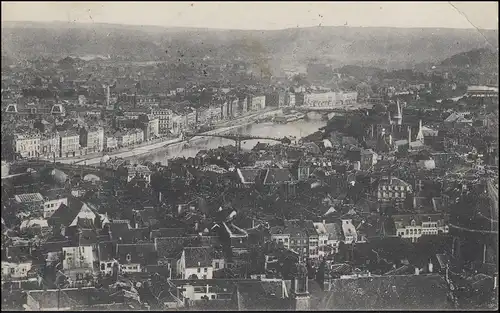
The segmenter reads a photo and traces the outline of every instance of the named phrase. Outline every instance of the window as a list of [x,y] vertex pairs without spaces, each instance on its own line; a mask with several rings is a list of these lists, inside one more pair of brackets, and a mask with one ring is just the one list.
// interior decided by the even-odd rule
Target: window
[[105,270],[105,268],[106,264],[104,263],[102,263],[101,266],[101,270]]
[[204,272],[207,273],[208,271],[208,269],[206,268],[204,268]]
[[421,234],[421,229],[418,229],[418,234]]
[[201,268],[198,268],[197,271],[199,273],[201,273]]
[[13,274],[15,273],[15,268],[10,268],[10,273]]
[[405,232],[406,234],[407,236],[409,234],[409,230],[407,228]]
[[284,241],[286,243],[288,243],[288,238],[285,238]]
[[411,226],[415,226],[416,223],[415,220],[412,220],[411,222]]
[[219,262],[215,262],[215,268],[218,269],[219,269]]
[[129,263],[131,260],[131,255],[129,254],[127,254],[126,259]]
[[216,296],[215,295],[211,295],[211,298],[212,300],[216,298]]

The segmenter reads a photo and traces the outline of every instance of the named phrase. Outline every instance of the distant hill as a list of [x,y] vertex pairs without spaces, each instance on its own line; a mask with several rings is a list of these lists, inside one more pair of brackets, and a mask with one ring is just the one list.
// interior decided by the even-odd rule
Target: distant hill
[[452,56],[442,61],[441,65],[445,66],[460,67],[467,67],[465,66],[474,67],[487,68],[498,67],[498,60],[499,56],[498,51],[493,51],[489,49],[481,48],[483,49],[477,49],[466,52],[460,53]]
[[63,58],[69,55],[81,56],[86,55],[109,55],[113,58],[119,56],[143,60],[171,60],[202,57],[208,55],[215,59],[227,60],[238,57],[260,66],[264,63],[282,66],[289,64],[304,64],[313,58],[320,61],[333,60],[340,66],[349,64],[385,68],[407,68],[421,62],[438,62],[444,58],[466,51],[494,46],[498,47],[498,30],[483,30],[481,35],[476,29],[386,28],[341,27],[317,27],[262,31],[177,28],[167,28],[152,26],[139,26],[104,24],[84,24],[57,22],[49,23],[40,23],[2,22],[2,55],[14,58],[27,58],[46,57]]

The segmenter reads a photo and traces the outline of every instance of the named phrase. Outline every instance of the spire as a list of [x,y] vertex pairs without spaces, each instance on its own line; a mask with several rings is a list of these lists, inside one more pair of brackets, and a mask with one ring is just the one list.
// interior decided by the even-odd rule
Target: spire
[[402,125],[402,119],[403,119],[401,106],[400,105],[399,98],[397,101],[397,125]]
[[417,137],[416,139],[423,142],[424,139],[422,125],[422,120],[420,120],[419,123],[419,128],[418,132]]

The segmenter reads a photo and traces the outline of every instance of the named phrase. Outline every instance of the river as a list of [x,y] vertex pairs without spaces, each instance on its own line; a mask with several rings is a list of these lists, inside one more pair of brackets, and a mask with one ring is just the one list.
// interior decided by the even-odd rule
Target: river
[[[240,128],[231,130],[230,132],[248,135],[279,138],[288,137],[295,137],[298,139],[316,132],[319,128],[326,125],[326,121],[318,119],[310,119],[306,120],[301,120],[285,124],[264,123],[247,125]],[[174,144],[147,154],[128,158],[131,162],[150,161],[154,163],[159,162],[166,165],[167,159],[182,157],[194,157],[201,150],[205,150],[214,149],[221,146],[234,145],[234,141],[222,138],[212,137],[203,137],[191,140],[189,147],[182,143],[178,144]],[[242,141],[242,149],[251,150],[257,142],[268,142],[272,144],[276,143],[275,141],[257,140]]]

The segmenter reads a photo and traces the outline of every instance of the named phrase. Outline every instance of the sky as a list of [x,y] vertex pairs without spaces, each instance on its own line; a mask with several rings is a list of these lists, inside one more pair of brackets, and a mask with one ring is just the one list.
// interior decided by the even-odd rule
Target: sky
[[144,25],[154,25],[172,27],[218,28],[229,29],[280,29],[298,27],[323,26],[402,27],[472,28],[489,29],[498,29],[498,2],[382,2],[258,2],[117,2],[10,2],[2,2],[2,21],[63,21],[85,23],[102,23]]

